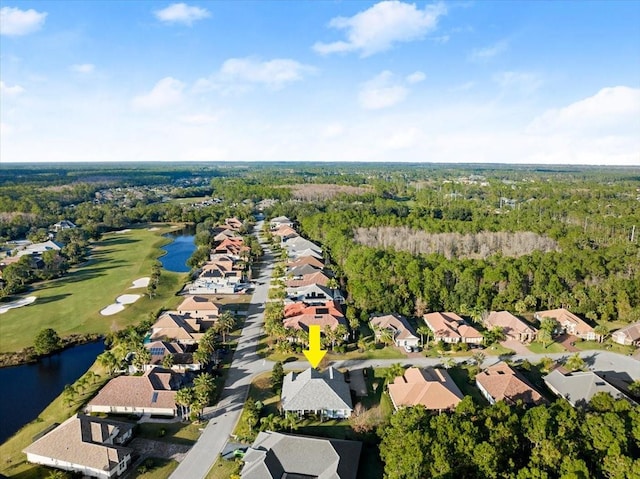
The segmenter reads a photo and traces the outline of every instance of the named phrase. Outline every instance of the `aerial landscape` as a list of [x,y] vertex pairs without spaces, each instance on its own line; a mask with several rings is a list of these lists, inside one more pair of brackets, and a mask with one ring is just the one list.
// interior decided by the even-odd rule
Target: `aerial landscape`
[[0,477],[24,479],[104,478],[179,479],[495,479],[640,479],[640,93],[640,2],[406,2],[397,0],[345,2],[209,1],[2,1],[0,5],[0,413]]

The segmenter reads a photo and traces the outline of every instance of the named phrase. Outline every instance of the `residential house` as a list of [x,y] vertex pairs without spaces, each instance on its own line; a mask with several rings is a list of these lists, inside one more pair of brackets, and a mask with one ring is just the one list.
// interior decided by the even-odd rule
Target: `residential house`
[[68,220],[61,220],[60,222],[56,223],[50,227],[50,230],[57,232],[68,229],[75,229],[76,225],[72,222]]
[[411,367],[406,369],[403,375],[395,378],[393,382],[388,387],[389,394],[396,411],[401,407],[421,405],[430,410],[441,411],[454,409],[463,397],[461,392],[446,370],[430,368],[422,369]]
[[325,286],[313,283],[307,286],[287,288],[287,297],[286,302],[290,303],[295,302],[303,302],[309,305],[320,305],[325,303],[328,301],[334,301],[339,304],[344,304],[344,298],[341,292],[337,289],[333,290]]
[[420,345],[420,339],[416,334],[414,330],[408,322],[403,316],[396,314],[390,314],[386,315],[371,316],[370,323],[372,329],[375,333],[377,341],[380,339],[381,329],[387,329],[391,331],[393,335],[393,340],[396,346],[401,347],[407,346],[412,347],[416,347]]
[[239,237],[238,233],[230,228],[226,226],[224,227],[218,227],[214,228],[212,232],[214,241],[221,242],[229,238],[234,238]]
[[601,336],[595,333],[594,329],[579,317],[566,309],[562,308],[536,312],[534,316],[536,320],[541,321],[545,318],[551,318],[558,322],[563,331],[568,334],[573,335],[585,340],[600,340]]
[[287,266],[290,269],[307,264],[311,265],[320,270],[324,268],[324,263],[316,257],[312,256],[302,256],[288,263]]
[[318,284],[322,286],[326,286],[329,284],[330,278],[327,274],[321,271],[317,271],[319,272],[304,275],[296,279],[291,279],[286,281],[285,284],[287,288],[298,288],[308,286],[314,284]]
[[201,296],[195,295],[193,296],[187,296],[177,308],[178,313],[181,315],[212,322],[219,316],[220,310],[218,306],[208,298]]
[[239,231],[242,229],[243,225],[242,221],[235,217],[231,217],[233,218],[226,218],[225,221],[225,225],[229,227],[231,229],[235,231]]
[[175,400],[177,389],[181,386],[182,376],[170,370],[155,367],[148,370],[141,376],[119,376],[109,381],[87,405],[86,411],[96,413],[133,414],[149,414],[174,417],[177,413],[177,408]]
[[45,242],[32,244],[25,247],[16,251],[15,256],[20,257],[26,255],[36,255],[40,256],[47,251],[59,251],[62,249],[63,245],[52,240],[50,240]]
[[487,329],[491,329],[497,327],[501,328],[507,340],[514,340],[524,343],[528,343],[536,339],[537,334],[537,330],[507,311],[491,311],[488,316],[484,319],[484,324]]
[[266,431],[259,433],[251,447],[247,450],[243,459],[244,465],[240,475],[241,479],[301,479],[308,478],[337,479],[356,479],[362,445],[360,442],[334,439],[330,439],[284,434],[276,432]]
[[520,374],[504,362],[499,362],[476,375],[475,381],[478,388],[484,397],[488,400],[490,404],[494,404],[498,401],[504,401],[508,404],[513,405],[519,400],[526,404],[532,405],[536,405],[547,402],[543,396]]
[[310,325],[319,325],[322,331],[327,326],[334,330],[341,324],[346,326],[347,322],[338,304],[332,301],[328,301],[320,305],[310,305],[302,302],[286,304],[284,310],[284,317],[283,324],[286,328],[290,328],[298,330],[304,330],[308,331]]
[[145,370],[150,369],[156,366],[161,366],[166,356],[172,356],[172,364],[171,369],[178,372],[195,371],[200,370],[202,365],[194,361],[193,354],[195,347],[191,345],[187,346],[178,342],[155,341],[144,344],[144,347],[151,352],[151,360],[149,365],[145,366]]
[[132,437],[134,424],[115,421],[80,414],[76,414],[68,419],[58,426],[35,441],[22,451],[27,455],[28,462],[82,474],[84,477],[109,478],[121,476],[130,464],[133,450],[123,445]]
[[611,335],[613,341],[619,344],[624,345],[629,345],[640,346],[640,322],[638,322],[616,331]]
[[315,369],[311,368],[299,373],[293,372],[288,373],[284,378],[281,397],[282,409],[286,412],[295,412],[300,415],[309,413],[319,415],[324,418],[346,418],[350,416],[353,410],[349,385],[345,381],[344,374],[330,366],[327,370],[321,372]]
[[433,333],[435,341],[442,341],[446,343],[456,343],[481,344],[483,340],[482,334],[474,328],[466,323],[461,317],[454,313],[450,312],[436,312],[426,314],[422,317]]
[[311,241],[299,236],[285,240],[283,243],[284,248],[288,251],[290,255],[295,257],[300,256],[299,252],[310,250],[321,256],[322,254],[322,248],[316,244]]
[[272,235],[280,237],[282,242],[292,238],[298,237],[299,235],[293,227],[286,225],[284,225],[270,232]]
[[203,323],[200,319],[182,315],[174,311],[169,311],[161,314],[151,328],[151,340],[166,340],[179,342],[185,344],[193,344],[198,342],[204,333]]
[[310,256],[322,261],[322,253],[316,250],[309,248],[301,250],[288,250],[289,257],[295,260],[302,258]]
[[298,279],[307,274],[313,274],[319,271],[322,271],[322,268],[317,268],[309,264],[305,264],[303,265],[297,266],[293,268],[289,268],[286,275],[292,279]]
[[215,247],[213,251],[216,254],[222,254],[230,256],[235,259],[239,259],[249,254],[250,252],[250,247],[246,246],[242,237],[233,237],[231,238],[226,238]]
[[546,385],[551,391],[559,397],[565,398],[573,407],[582,407],[586,406],[595,394],[602,392],[608,393],[616,399],[625,399],[634,404],[632,400],[606,380],[603,375],[590,371],[584,371],[570,372],[557,368],[543,378]]
[[293,223],[288,217],[284,216],[279,216],[270,220],[270,228],[273,230],[280,228],[282,226],[288,226],[293,227]]

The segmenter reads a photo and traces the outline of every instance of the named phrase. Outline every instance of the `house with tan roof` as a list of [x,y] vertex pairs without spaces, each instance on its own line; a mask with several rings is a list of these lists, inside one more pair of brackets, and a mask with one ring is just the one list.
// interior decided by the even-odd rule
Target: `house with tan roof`
[[507,311],[491,311],[488,316],[484,319],[484,324],[487,329],[497,327],[501,328],[507,340],[515,340],[524,343],[528,343],[536,339],[537,334],[537,330]]
[[287,328],[309,331],[309,325],[319,325],[322,331],[327,326],[334,330],[341,324],[346,326],[347,322],[338,304],[332,301],[328,301],[321,305],[310,305],[300,302],[285,305],[283,325]]
[[392,402],[397,411],[400,407],[421,405],[430,410],[441,411],[454,409],[463,398],[461,391],[452,379],[446,370],[430,368],[421,369],[412,367],[405,370],[403,376],[396,377],[393,382],[389,384],[388,389]]
[[235,231],[239,231],[243,226],[243,223],[238,218],[234,217],[230,218],[226,218],[225,221],[225,225]]
[[270,232],[272,235],[277,236],[281,238],[281,243],[289,239],[299,236],[295,229],[288,225],[284,225]]
[[288,217],[284,216],[279,216],[270,220],[270,228],[273,230],[277,229],[283,226],[288,226],[292,227],[293,223]]
[[375,315],[370,318],[370,324],[372,329],[375,333],[377,341],[380,339],[381,329],[387,329],[391,331],[393,335],[393,340],[396,346],[401,347],[405,346],[416,347],[420,345],[420,339],[416,334],[414,330],[408,322],[405,317],[397,314],[390,314],[386,315]]
[[218,227],[214,228],[212,232],[214,241],[221,242],[228,238],[240,237],[238,233],[232,229],[226,226],[222,227]]
[[259,433],[256,439],[243,458],[244,466],[240,474],[241,479],[305,479],[309,478],[334,479],[356,479],[362,445],[361,442],[334,439],[330,439],[284,434],[276,432],[267,431]]
[[521,375],[504,362],[500,362],[492,366],[477,374],[475,379],[477,387],[490,404],[494,404],[498,401],[504,401],[508,404],[513,405],[519,400],[526,404],[532,405],[536,405],[547,402],[543,396]]
[[243,238],[239,237],[225,238],[221,243],[216,246],[213,251],[216,254],[225,254],[237,259],[250,252],[250,248],[244,244]]
[[161,340],[176,341],[185,344],[193,344],[198,342],[204,333],[203,321],[200,319],[182,315],[174,311],[169,311],[161,314],[151,328],[151,340]]
[[282,409],[302,415],[310,413],[319,415],[325,418],[346,418],[350,416],[353,410],[349,385],[345,381],[344,374],[330,366],[327,370],[320,372],[312,367],[300,373],[290,372],[284,377],[281,398]]
[[618,330],[612,333],[611,337],[613,341],[619,344],[624,345],[629,345],[640,346],[640,322],[637,322],[626,327]]
[[303,256],[291,261],[286,266],[290,269],[307,264],[311,265],[318,269],[324,269],[324,263],[316,257],[312,256]]
[[187,296],[177,308],[178,313],[181,315],[209,321],[214,321],[219,315],[220,311],[218,306],[208,298],[201,296],[193,295],[195,296]]
[[455,313],[449,312],[434,312],[423,315],[423,319],[433,333],[435,341],[442,341],[446,343],[457,343],[480,344],[484,341],[481,333],[471,326],[466,323],[462,318]]
[[318,284],[323,286],[327,286],[330,279],[328,275],[321,271],[317,272],[303,275],[302,277],[295,279],[288,280],[285,284],[287,288],[297,288],[307,286],[314,284]]
[[145,372],[142,376],[119,376],[109,381],[88,404],[86,408],[87,412],[122,414],[149,414],[174,417],[177,413],[177,406],[175,401],[176,393],[182,382],[182,376],[170,370],[154,367]]
[[594,329],[583,320],[573,313],[564,308],[558,308],[558,309],[539,311],[534,314],[536,320],[541,321],[545,318],[551,318],[558,322],[563,331],[568,334],[573,335],[585,340],[600,340],[601,336],[595,333]]
[[76,414],[58,426],[35,441],[22,451],[27,455],[27,461],[32,463],[83,474],[88,477],[105,478],[120,477],[131,463],[133,449],[123,446],[132,436],[134,424],[115,421],[80,414]]

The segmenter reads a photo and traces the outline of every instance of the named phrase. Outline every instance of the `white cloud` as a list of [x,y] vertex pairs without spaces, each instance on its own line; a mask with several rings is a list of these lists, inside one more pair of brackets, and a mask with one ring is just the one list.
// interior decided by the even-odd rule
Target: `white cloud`
[[160,109],[176,105],[182,101],[183,97],[182,93],[185,86],[182,82],[171,77],[165,77],[155,84],[150,92],[135,97],[132,102],[134,108],[141,110],[147,110]]
[[562,108],[549,110],[533,120],[529,126],[528,131],[535,134],[547,134],[570,135],[581,137],[596,137],[632,135],[640,139],[640,89],[623,86],[617,86],[602,89],[594,95],[571,104]]
[[422,72],[420,71],[416,71],[406,77],[406,81],[410,84],[416,84],[421,82],[425,80],[426,79],[426,75]]
[[404,100],[409,92],[408,89],[396,81],[393,74],[389,71],[383,71],[372,79],[362,84],[358,97],[361,107],[368,110],[374,110],[387,108],[396,105]]
[[455,85],[449,88],[449,91],[455,92],[460,91],[466,91],[470,90],[475,86],[475,82],[473,81],[469,81],[464,83],[456,85]]
[[213,124],[219,120],[219,116],[207,114],[193,114],[179,117],[178,120],[182,123],[189,125],[198,126]]
[[13,36],[17,36],[26,35],[38,31],[44,24],[47,14],[46,12],[38,12],[34,9],[24,10],[14,7],[4,7],[0,9],[0,35]]
[[95,65],[88,63],[84,63],[86,64],[75,64],[70,67],[70,69],[74,72],[84,74],[89,74],[95,71]]
[[240,89],[249,84],[262,84],[273,90],[281,89],[287,84],[302,80],[305,75],[315,72],[315,68],[290,59],[277,59],[262,61],[252,58],[232,58],[225,61],[218,72],[210,77],[197,80],[194,87],[196,91]]
[[9,86],[2,81],[0,81],[0,94],[5,95],[10,97],[19,95],[25,91],[24,88],[19,85]]
[[527,93],[531,93],[539,89],[543,82],[541,77],[535,73],[525,72],[507,71],[498,73],[493,76],[493,80],[497,83],[504,89],[518,90]]
[[417,127],[410,127],[408,128],[398,130],[390,134],[384,142],[383,146],[389,150],[402,150],[411,148],[417,145],[422,132]]
[[158,20],[167,23],[178,23],[191,26],[193,22],[210,17],[211,15],[209,11],[203,8],[188,5],[184,3],[175,3],[163,9],[155,11],[154,14]]
[[505,39],[492,45],[482,48],[474,49],[469,56],[470,60],[478,62],[486,61],[504,52],[508,49],[508,43]]
[[414,5],[395,0],[378,2],[368,9],[360,12],[351,17],[336,17],[330,21],[329,26],[333,28],[346,31],[346,41],[338,41],[330,43],[317,42],[313,47],[316,52],[323,54],[358,51],[363,58],[389,49],[396,43],[413,41],[421,39],[428,33],[436,29],[439,18],[447,13],[447,9],[443,2],[426,6],[423,11]]
[[323,138],[335,138],[341,136],[345,131],[345,127],[340,123],[332,123],[327,125],[322,129],[321,136]]

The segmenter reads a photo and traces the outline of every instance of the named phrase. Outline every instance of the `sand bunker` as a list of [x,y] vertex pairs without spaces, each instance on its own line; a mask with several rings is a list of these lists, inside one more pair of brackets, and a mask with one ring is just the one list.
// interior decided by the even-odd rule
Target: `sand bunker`
[[147,287],[150,281],[150,277],[143,277],[133,281],[133,285],[128,289],[131,289]]
[[131,231],[131,229],[122,229],[124,230],[115,231],[116,234],[120,234],[127,233]]
[[0,314],[4,314],[11,309],[22,307],[31,304],[36,300],[36,296],[31,296],[24,298],[0,305]]
[[117,299],[116,297],[116,302],[106,307],[100,311],[100,314],[106,316],[115,314],[123,310],[125,304],[132,304],[138,300],[143,295],[130,294],[120,295]]
[[147,229],[149,230],[147,231],[156,231],[160,229],[159,227],[152,227]]

